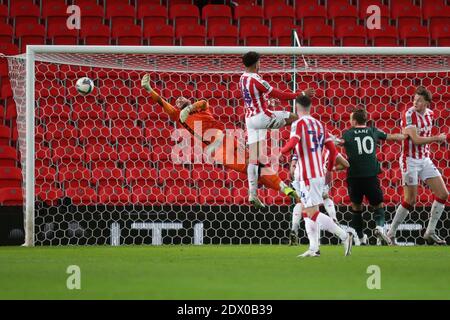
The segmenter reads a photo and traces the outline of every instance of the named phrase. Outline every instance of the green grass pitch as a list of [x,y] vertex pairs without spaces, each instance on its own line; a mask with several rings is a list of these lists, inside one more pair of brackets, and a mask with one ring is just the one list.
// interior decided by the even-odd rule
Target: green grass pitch
[[[321,258],[300,259],[295,257],[306,250],[305,246],[292,247],[275,245],[248,245],[243,246],[231,245],[205,246],[164,246],[94,247],[37,247],[33,248],[11,247],[0,247],[0,299],[450,299],[450,248],[425,246],[407,247],[354,247],[352,256],[344,258],[342,246],[321,246]],[[68,290],[66,286],[67,275],[66,270],[69,265],[78,265],[81,270],[81,290]],[[366,269],[371,265],[378,265],[381,271],[381,289],[368,290],[366,282],[369,276]]]

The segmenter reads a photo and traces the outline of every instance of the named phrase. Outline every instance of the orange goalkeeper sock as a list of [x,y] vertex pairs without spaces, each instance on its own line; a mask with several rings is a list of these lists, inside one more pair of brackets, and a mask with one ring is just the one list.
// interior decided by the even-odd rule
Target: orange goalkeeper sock
[[267,174],[262,174],[260,177],[259,181],[265,186],[274,190],[279,191],[281,190],[281,186],[282,182],[278,175],[274,174],[269,175]]

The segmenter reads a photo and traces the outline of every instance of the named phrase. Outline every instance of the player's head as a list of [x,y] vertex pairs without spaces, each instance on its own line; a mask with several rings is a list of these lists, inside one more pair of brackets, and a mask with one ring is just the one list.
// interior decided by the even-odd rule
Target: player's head
[[259,70],[260,64],[260,54],[256,52],[252,51],[250,51],[243,55],[242,60],[243,63],[246,68],[249,69],[253,70],[256,72],[260,71]]
[[416,90],[414,98],[414,106],[417,111],[420,112],[424,111],[430,104],[432,100],[432,96],[430,92],[424,87],[423,86],[419,86]]
[[310,111],[312,102],[310,97],[306,95],[298,95],[295,101],[296,103],[297,112],[299,113],[301,112],[306,113],[304,112],[309,113]]
[[362,108],[358,108],[351,113],[350,118],[351,126],[354,127],[359,126],[363,126],[367,125],[368,117],[366,110]]
[[182,97],[178,97],[175,103],[176,107],[180,109],[181,110],[185,108],[187,106],[191,104],[190,100],[186,98],[181,96]]

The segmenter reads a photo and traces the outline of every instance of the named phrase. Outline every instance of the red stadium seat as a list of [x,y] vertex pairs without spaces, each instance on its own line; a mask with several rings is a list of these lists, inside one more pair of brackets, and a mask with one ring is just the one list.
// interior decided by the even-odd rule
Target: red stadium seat
[[14,167],[0,167],[0,188],[11,187],[21,187],[22,183],[22,176],[21,169]]
[[291,199],[280,192],[272,189],[267,189],[267,193],[264,198],[263,197],[264,201],[267,205],[283,205],[287,206],[291,204]]
[[301,40],[302,33],[301,30],[294,25],[286,24],[278,24],[280,25],[273,26],[271,29],[271,36],[274,41],[276,46],[292,46],[292,30],[296,30],[298,35],[300,39],[298,40]]
[[125,175],[126,183],[130,186],[134,187],[135,186],[152,186],[156,185],[158,177],[156,168],[142,167],[132,167],[125,170]]
[[111,120],[114,124],[116,126],[123,124],[133,124],[138,118],[138,113],[132,105],[128,103],[121,103],[113,102],[115,103],[108,104],[106,108],[106,117]]
[[111,135],[110,130],[108,127],[104,126],[103,127],[99,126],[93,126],[87,125],[83,127],[82,127],[80,131],[80,142],[86,145],[97,144],[97,143],[102,144],[106,144],[107,141],[111,139]]
[[35,171],[36,187],[43,189],[48,189],[56,187],[55,183],[57,180],[57,175],[56,171],[53,167],[45,166],[36,166]]
[[176,26],[176,38],[180,41],[180,45],[189,46],[204,46],[206,43],[206,31],[204,26],[196,24],[184,24]]
[[170,25],[150,25],[145,28],[144,33],[144,37],[147,41],[149,45],[174,45],[174,28]]
[[231,192],[229,189],[225,188],[212,188],[214,189],[206,188],[201,188],[199,192],[199,203],[202,204],[212,204],[216,205],[225,204],[229,204],[234,203]]
[[194,182],[199,188],[208,187],[224,187],[225,173],[223,169],[210,165],[204,164],[206,165],[194,165],[192,173],[192,178]]
[[366,25],[367,19],[368,17],[372,16],[373,12],[372,10],[370,14],[367,13],[367,8],[368,10],[369,6],[375,5],[379,7],[380,9],[381,25],[382,29],[384,27],[388,27],[390,23],[390,10],[388,6],[382,3],[382,0],[360,0],[359,3],[359,20],[364,21],[364,25]]
[[95,1],[88,2],[84,4],[78,4],[82,10],[82,29],[89,25],[103,25],[104,21],[104,8],[96,3],[96,1],[94,0]]
[[9,10],[7,5],[1,4],[0,5],[0,23],[7,23],[8,21],[9,16],[8,12]]
[[244,46],[270,46],[270,33],[269,28],[261,24],[252,24],[250,25],[241,25],[240,31],[240,35],[244,42]]
[[257,5],[257,0],[239,0],[235,1],[240,5],[238,6],[253,6]]
[[9,43],[0,43],[0,52],[7,55],[15,55],[19,53],[19,49],[16,45]]
[[106,9],[106,16],[110,23],[110,26],[116,25],[134,25],[135,21],[135,7],[131,5],[122,3],[114,4],[109,4],[109,0]]
[[105,186],[103,187],[99,187],[99,201],[101,204],[112,205],[128,205],[131,201],[131,192],[126,188],[118,186]]
[[399,33],[399,37],[403,43],[407,46],[430,46],[430,36],[427,28],[419,25],[405,25],[400,28]]
[[40,201],[45,202],[48,206],[56,205],[58,201],[64,197],[64,195],[63,191],[57,188],[40,188],[38,185],[35,191],[36,196]]
[[[145,135],[145,136],[151,143],[154,146],[153,151],[155,154],[157,148],[160,153],[162,154],[159,156],[163,156],[166,152],[165,148],[169,147],[169,148],[173,147],[170,144],[172,143],[171,138],[172,132],[173,131],[168,128],[161,128],[155,127],[151,128],[147,126],[148,127],[144,129]],[[169,149],[168,155],[172,154],[171,153],[171,150]],[[163,150],[160,149],[162,146]]]
[[431,39],[435,41],[438,46],[450,46],[450,27],[447,23],[447,25],[440,25],[436,24],[430,28],[431,34]]
[[16,167],[18,163],[17,149],[7,146],[0,145],[0,167]]
[[298,20],[301,21],[301,25],[304,29],[307,26],[322,25],[327,22],[327,11],[326,7],[318,4],[318,1],[313,0],[306,2],[302,1],[296,5],[296,15]]
[[9,123],[10,125],[16,122],[17,114],[17,110],[16,106],[14,102],[10,102],[7,106],[5,114],[5,119],[7,124]]
[[51,1],[43,1],[42,6],[42,18],[46,20],[46,25],[52,23],[61,25],[65,25],[68,17],[67,10],[68,5],[66,4],[64,0],[55,0]]
[[137,26],[133,24],[117,24],[119,25],[114,24],[112,28],[112,37],[114,38],[117,45],[124,45],[137,46],[141,45],[142,40],[141,27]]
[[0,205],[5,206],[19,206],[23,205],[23,192],[22,188],[17,187],[19,188],[4,188],[0,189]]
[[392,93],[391,88],[387,83],[385,83],[378,79],[364,79],[360,81],[358,91],[358,96],[364,104],[373,104],[375,105],[381,103],[385,104],[390,103],[390,98]]
[[27,23],[23,24],[16,25],[16,29],[15,31],[16,37],[20,38],[19,43],[22,52],[26,52],[26,46],[28,45],[45,44],[45,27],[38,24]]
[[422,6],[423,19],[427,21],[430,27],[434,27],[435,25],[444,26],[450,26],[450,5],[445,5],[443,1],[428,1],[430,2],[425,2]]
[[396,20],[397,26],[400,30],[403,26],[413,24],[417,24],[417,25],[421,24],[421,16],[422,16],[420,7],[413,5],[410,0],[398,0],[391,2],[391,18]]
[[59,170],[58,176],[58,180],[60,184],[64,189],[71,188],[86,187],[90,186],[91,174],[90,170],[85,168],[77,167],[64,167]]
[[[40,114],[37,118],[44,122],[45,123],[55,123],[61,121],[65,121],[69,120],[71,110],[69,106],[65,105],[56,104],[54,105],[47,105],[42,108]],[[61,129],[63,129],[62,126]]]
[[270,27],[272,28],[277,25],[281,25],[288,24],[288,25],[295,24],[295,19],[296,17],[295,12],[293,7],[280,3],[275,4],[270,4],[264,7],[265,14],[265,18],[270,21]]
[[90,165],[92,169],[108,167],[109,168],[113,168],[117,166],[117,162],[119,158],[119,156],[117,152],[114,148],[107,144],[94,144],[86,147],[86,151],[84,161]]
[[144,29],[151,26],[156,26],[163,25],[167,24],[168,20],[167,7],[158,4],[146,3],[142,3],[138,9],[138,14],[137,18],[141,20],[141,24]]
[[193,0],[172,0],[169,2],[173,5],[188,4],[189,4],[189,5],[193,3]]
[[329,26],[324,24],[322,25],[306,25],[303,31],[303,36],[305,40],[307,40],[309,46],[334,46],[334,37],[332,28]]
[[15,27],[22,26],[29,24],[35,24],[39,23],[40,12],[40,8],[36,5],[34,5],[32,1],[11,1],[11,4],[9,16],[13,19]]
[[339,39],[341,46],[366,46],[366,34],[365,27],[358,25],[354,25],[346,24],[344,25],[340,25],[335,28],[335,36]]
[[151,162],[151,153],[150,149],[146,147],[139,144],[127,144],[119,147],[120,161],[125,164],[126,168],[136,167],[141,168],[150,167],[152,163]]
[[105,118],[103,109],[100,105],[96,104],[86,103],[74,103],[72,106],[71,120],[75,122],[80,129],[85,126],[100,126],[104,125],[104,118]]
[[67,124],[66,121],[60,121],[56,122],[53,122],[47,125],[47,130],[45,133],[45,138],[47,142],[49,142],[50,146],[53,147],[62,146],[75,145],[79,136],[79,132],[76,128],[72,126]]
[[99,168],[93,169],[92,173],[91,184],[98,187],[105,186],[122,186],[125,179],[122,169],[116,168],[102,167],[104,168]]
[[14,35],[14,31],[12,27],[8,24],[1,22],[0,23],[0,43],[13,43]]
[[203,7],[202,12],[202,18],[205,22],[205,24],[208,29],[212,26],[221,25],[228,25],[232,23],[232,15],[231,8],[226,5],[218,5],[210,4],[212,5],[207,5]]
[[86,25],[81,28],[80,36],[83,40],[85,45],[110,45],[110,30],[107,26],[103,25],[91,24],[93,25]]
[[227,177],[225,181],[227,185],[233,188],[242,188],[247,185],[247,175],[244,173],[239,172],[231,170],[227,170]]
[[396,27],[390,26],[383,26],[381,27],[383,28],[379,29],[368,30],[367,33],[368,38],[373,46],[398,46],[398,39],[397,35],[398,31]]
[[51,42],[52,44],[57,45],[78,45],[78,30],[74,29],[70,31],[65,24],[55,23],[49,22],[47,28],[47,37]]
[[219,46],[237,46],[239,42],[239,35],[238,30],[235,26],[231,25],[227,25],[215,25],[208,28],[208,36],[212,41],[212,45]]
[[158,187],[154,187],[135,185],[132,189],[132,203],[137,204],[154,204],[156,203],[161,204],[166,203],[166,197],[164,192]]
[[52,161],[52,150],[40,144],[36,144],[35,147],[35,155],[36,153],[35,161],[35,165],[36,167],[45,166],[47,167],[51,165]]
[[[236,205],[250,205],[250,204],[248,200],[249,195],[248,193],[248,189],[241,186],[239,187],[232,186],[232,191],[231,195],[234,203]],[[258,192],[259,194],[259,191],[262,189],[259,189]]]
[[345,1],[341,2],[331,2],[328,6],[328,17],[333,20],[333,25],[336,26],[342,24],[356,24],[358,21],[358,11],[356,7],[351,5],[348,2]]
[[190,188],[186,186],[175,186],[171,187],[167,187],[165,192],[167,195],[167,203],[172,204],[180,205],[183,204],[197,204],[198,202],[197,198],[198,194],[196,190],[192,188]]
[[171,186],[176,185],[181,186],[188,185],[192,185],[191,174],[189,170],[181,165],[165,164],[161,169],[160,167],[159,174],[158,183],[161,185]]
[[98,197],[97,193],[94,189],[86,187],[87,188],[68,188],[66,191],[66,196],[71,200],[74,205],[94,205],[98,203]]
[[240,5],[236,7],[235,6],[234,14],[234,18],[238,23],[239,28],[242,28],[243,25],[254,25],[252,24],[258,25],[264,22],[264,15],[263,8],[259,6]]
[[134,126],[123,125],[123,126],[112,127],[111,130],[111,141],[115,143],[117,143],[116,142],[121,144],[126,143],[132,143],[130,144],[141,143],[144,139],[144,137],[142,133],[142,129],[140,127]]
[[169,15],[170,19],[174,21],[174,26],[189,25],[198,25],[200,18],[199,8],[197,6],[190,4],[180,4],[178,5],[171,5],[169,9]]

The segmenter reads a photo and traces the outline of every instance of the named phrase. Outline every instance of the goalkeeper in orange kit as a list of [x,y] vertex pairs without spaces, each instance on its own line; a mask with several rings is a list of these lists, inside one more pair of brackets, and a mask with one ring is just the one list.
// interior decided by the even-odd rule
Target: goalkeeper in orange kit
[[[176,122],[190,132],[190,134],[201,141],[207,154],[211,155],[215,162],[222,164],[227,168],[243,173],[247,173],[248,157],[248,152],[244,144],[240,143],[233,134],[226,130],[224,124],[218,121],[210,111],[206,100],[200,100],[192,104],[189,100],[183,97],[179,97],[176,102],[176,106],[173,106],[161,97],[151,88],[150,81],[150,77],[147,73],[142,79],[141,85],[150,95],[153,100],[158,103],[169,116],[171,120]],[[295,190],[286,185],[272,169],[268,167],[261,167],[261,174],[258,181],[267,187],[281,192],[298,200]],[[260,199],[256,198],[251,202],[255,207],[260,208],[265,206]]]

